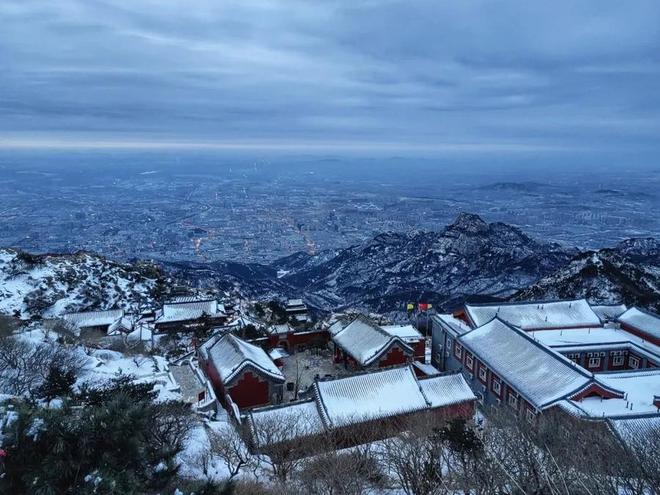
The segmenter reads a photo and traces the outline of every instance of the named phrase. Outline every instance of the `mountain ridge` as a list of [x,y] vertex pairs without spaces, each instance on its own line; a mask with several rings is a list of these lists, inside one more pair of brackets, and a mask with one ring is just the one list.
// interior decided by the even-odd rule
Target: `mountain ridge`
[[364,242],[344,249],[323,251],[315,255],[297,252],[268,264],[221,261],[208,262],[164,261],[119,263],[91,253],[33,255],[10,249],[0,249],[0,312],[29,317],[35,315],[52,316],[67,310],[102,309],[141,302],[152,304],[173,292],[206,289],[251,299],[302,297],[314,308],[329,311],[351,307],[388,313],[403,312],[407,302],[432,302],[437,307],[451,308],[466,299],[495,300],[550,299],[566,297],[586,297],[594,302],[625,302],[660,311],[660,243],[654,238],[628,239],[612,247],[586,251],[534,239],[517,227],[499,222],[488,223],[476,214],[460,213],[454,222],[437,231],[383,232]]

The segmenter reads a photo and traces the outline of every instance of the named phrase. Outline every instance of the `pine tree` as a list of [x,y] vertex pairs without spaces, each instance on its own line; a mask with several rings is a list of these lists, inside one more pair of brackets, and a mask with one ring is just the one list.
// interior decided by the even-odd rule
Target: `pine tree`
[[48,402],[49,401],[57,397],[66,397],[72,395],[72,388],[77,378],[75,370],[69,369],[65,369],[61,366],[57,364],[51,364],[48,374],[44,382],[37,390],[37,397],[45,398]]
[[67,493],[105,495],[160,491],[177,475],[178,467],[174,458],[181,450],[186,433],[192,424],[189,408],[181,403],[154,403],[151,395],[136,396],[137,387],[132,387],[123,380],[116,380],[114,384],[97,391],[87,391],[85,397],[87,403],[82,407],[72,407],[67,400],[61,409],[43,409],[32,403],[21,403],[16,410],[16,419],[4,434],[3,444],[7,454],[5,458],[5,477],[0,480],[0,493],[43,494]]

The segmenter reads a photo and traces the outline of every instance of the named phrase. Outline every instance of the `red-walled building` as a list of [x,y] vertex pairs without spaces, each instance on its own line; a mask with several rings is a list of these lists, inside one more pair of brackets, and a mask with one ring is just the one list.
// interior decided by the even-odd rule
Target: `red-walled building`
[[[254,450],[266,453],[276,451],[279,444],[286,443],[293,447],[301,444],[303,440],[314,440],[320,451],[339,445],[343,448],[387,437],[405,429],[405,421],[422,414],[425,421],[437,421],[441,423],[457,417],[470,421],[474,416],[476,397],[463,377],[458,373],[440,375],[422,379],[417,378],[411,366],[405,366],[374,371],[331,380],[317,380],[312,387],[312,399],[279,406],[255,409],[248,413],[247,422]],[[271,430],[273,421],[287,426],[287,433],[263,435],[259,432]],[[335,441],[326,441],[329,434]]]
[[231,334],[225,334],[214,337],[199,347],[198,352],[201,367],[213,384],[217,396],[225,408],[228,404],[226,395],[240,408],[247,408],[282,402],[284,376],[263,349],[246,342]]
[[411,325],[382,325],[381,328],[391,335],[400,338],[414,350],[414,360],[425,363],[426,343],[425,337],[416,329]]
[[364,316],[359,315],[351,322],[332,336],[332,341],[334,345],[334,359],[336,363],[343,363],[346,368],[356,370],[378,368],[405,364],[411,362],[415,356],[415,350],[400,337],[390,333]]
[[316,328],[305,330],[301,329],[297,329],[286,323],[271,326],[268,330],[268,348],[280,347],[292,353],[314,346],[323,346],[327,344],[329,340],[329,334],[327,330]]
[[[506,405],[531,420],[538,414],[550,409],[569,413],[571,416],[597,420],[638,416],[657,416],[654,393],[660,385],[660,370],[652,367],[638,370],[589,368],[589,363],[584,367],[567,358],[549,344],[556,344],[574,346],[581,336],[593,338],[596,342],[611,333],[620,341],[628,333],[622,329],[607,328],[524,331],[497,318],[473,330],[457,322],[449,315],[442,315],[435,318],[434,337],[434,362],[449,370],[460,370],[482,403],[486,405]],[[601,359],[601,351],[591,348],[592,360]]]

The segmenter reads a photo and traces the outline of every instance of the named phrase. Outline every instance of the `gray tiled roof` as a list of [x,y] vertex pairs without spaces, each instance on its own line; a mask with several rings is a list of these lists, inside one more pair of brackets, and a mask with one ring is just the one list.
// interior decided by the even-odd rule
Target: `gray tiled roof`
[[541,409],[577,390],[581,389],[593,380],[593,375],[557,353],[546,348],[536,342],[523,331],[515,328],[496,318],[484,325],[462,336],[459,342],[518,392],[535,407]]
[[524,330],[547,328],[563,328],[585,326],[599,326],[602,322],[584,298],[575,300],[529,302],[521,303],[500,303],[478,304],[466,304],[465,307],[467,315],[476,327],[482,326],[496,317]]

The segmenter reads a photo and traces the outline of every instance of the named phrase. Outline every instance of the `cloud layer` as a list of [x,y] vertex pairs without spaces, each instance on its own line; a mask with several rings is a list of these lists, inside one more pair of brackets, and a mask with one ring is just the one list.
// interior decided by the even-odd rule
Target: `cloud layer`
[[623,2],[610,0],[542,2],[512,1],[312,1],[125,0],[3,0],[0,11],[0,144],[36,145],[45,143],[170,144],[222,146],[328,147],[439,150],[514,150],[660,149],[660,3],[656,0]]

